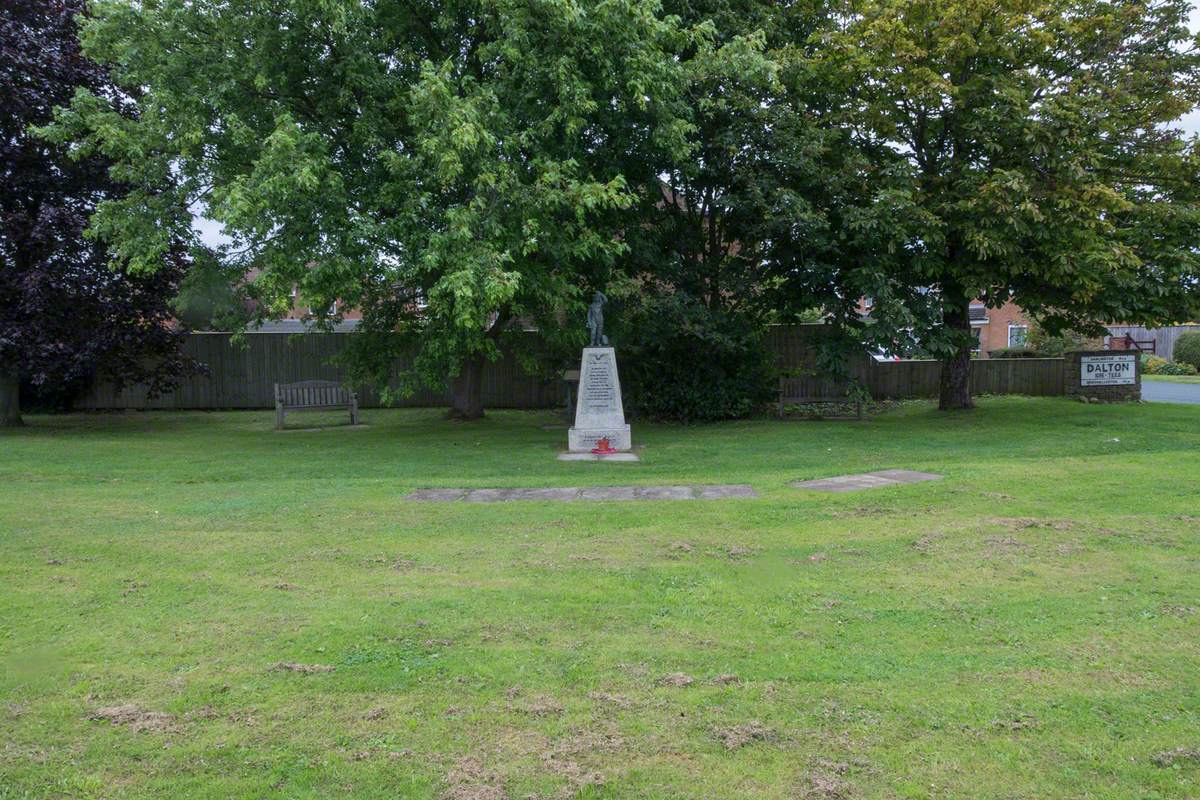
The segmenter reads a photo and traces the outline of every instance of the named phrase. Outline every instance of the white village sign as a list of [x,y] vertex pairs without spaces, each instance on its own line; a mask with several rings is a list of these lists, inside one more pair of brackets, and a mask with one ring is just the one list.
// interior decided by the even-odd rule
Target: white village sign
[[1123,355],[1085,356],[1080,359],[1081,377],[1081,386],[1097,386],[1128,385],[1136,383],[1136,354]]

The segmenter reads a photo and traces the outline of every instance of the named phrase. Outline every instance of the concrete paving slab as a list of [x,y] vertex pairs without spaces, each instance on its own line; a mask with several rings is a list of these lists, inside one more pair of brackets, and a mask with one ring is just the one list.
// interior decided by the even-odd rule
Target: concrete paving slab
[[454,489],[434,488],[432,489],[422,489],[414,491],[407,495],[404,499],[411,501],[447,501],[445,502],[461,500],[466,494],[466,489]]
[[515,490],[513,489],[475,489],[468,492],[465,498],[467,502],[481,503],[502,502],[511,499]]
[[592,487],[590,488],[584,488],[580,493],[580,499],[585,500],[635,500],[635,487]]
[[935,480],[939,480],[945,477],[939,474],[901,469],[886,470],[878,471],[870,474],[877,476],[904,483],[911,483]]
[[563,487],[559,488],[532,488],[514,489],[508,499],[513,500],[549,500],[570,501],[578,498],[581,490],[577,487]]
[[476,503],[490,503],[525,500],[530,501],[563,501],[586,500],[596,501],[726,499],[751,499],[759,496],[752,486],[745,484],[731,485],[624,486],[592,487],[548,487],[468,489],[456,488],[430,488],[413,491],[403,498],[409,501],[460,501]]
[[758,494],[751,485],[743,484],[739,485],[706,485],[697,487],[697,497],[701,499],[757,498]]
[[691,486],[646,486],[637,488],[635,495],[637,499],[650,500],[690,500],[696,498],[695,489]]
[[806,490],[842,493],[940,479],[944,476],[938,474],[899,469],[892,469],[860,474],[846,475],[791,483],[792,487]]

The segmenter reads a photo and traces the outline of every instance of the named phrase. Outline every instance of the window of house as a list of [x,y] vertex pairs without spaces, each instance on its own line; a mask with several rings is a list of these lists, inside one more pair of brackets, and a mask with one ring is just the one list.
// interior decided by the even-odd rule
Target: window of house
[[972,346],[972,355],[980,355],[982,350],[981,343],[981,328],[977,327],[972,327],[972,333],[974,338],[974,342]]
[[[334,301],[325,311],[325,316],[332,316],[336,315],[338,307],[338,302]],[[315,316],[319,316],[319,309],[315,307],[309,306],[308,310],[310,315]]]
[[1028,325],[1012,325],[1011,323],[1008,327],[1008,347],[1022,347],[1026,346],[1028,334]]

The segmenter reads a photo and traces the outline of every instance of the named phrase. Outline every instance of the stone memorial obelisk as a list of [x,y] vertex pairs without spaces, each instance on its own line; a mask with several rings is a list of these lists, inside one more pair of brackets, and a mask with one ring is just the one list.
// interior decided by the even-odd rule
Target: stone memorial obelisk
[[603,333],[603,306],[607,299],[597,291],[588,311],[588,326],[590,334],[590,346],[583,349],[578,390],[575,423],[568,431],[569,451],[575,453],[591,453],[603,439],[612,450],[626,452],[632,448],[630,426],[625,422],[621,391],[614,348],[609,345],[607,337]]

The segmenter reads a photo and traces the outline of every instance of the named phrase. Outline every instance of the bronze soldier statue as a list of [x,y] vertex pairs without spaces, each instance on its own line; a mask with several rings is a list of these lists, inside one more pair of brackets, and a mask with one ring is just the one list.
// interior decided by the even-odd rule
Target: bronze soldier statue
[[607,300],[604,294],[598,291],[594,295],[593,300],[588,309],[587,316],[587,324],[590,334],[590,347],[605,347],[609,345],[609,340],[603,333],[604,320],[603,307]]

